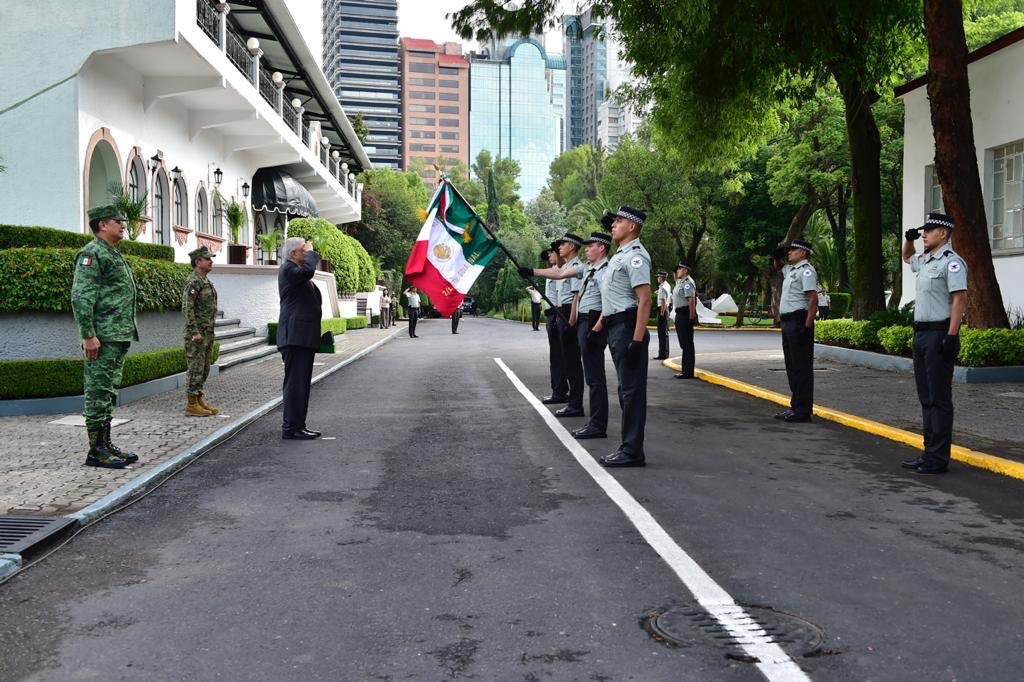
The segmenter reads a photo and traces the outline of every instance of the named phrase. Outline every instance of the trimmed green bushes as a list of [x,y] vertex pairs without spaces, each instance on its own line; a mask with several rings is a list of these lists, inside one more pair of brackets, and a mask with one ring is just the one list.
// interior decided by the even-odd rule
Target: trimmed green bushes
[[841,292],[829,293],[830,311],[830,317],[835,318],[844,318],[850,309],[853,294]]
[[974,367],[989,366],[1024,365],[1024,329],[1003,329],[999,328],[983,329],[961,328],[961,348],[957,364]]
[[[326,318],[321,320],[321,334],[330,331],[336,336],[344,334],[347,329],[346,318]],[[268,322],[268,345],[276,345],[276,335],[278,326],[278,322]]]
[[377,269],[373,260],[358,241],[343,232],[327,220],[320,218],[297,218],[288,222],[288,236],[302,237],[314,243],[314,247],[320,255],[330,261],[339,292],[372,291],[376,285]]
[[344,318],[347,326],[347,329],[352,330],[362,329],[368,327],[368,322],[366,316],[358,316],[356,317]]
[[[23,399],[81,395],[83,391],[83,359],[39,359],[35,360],[20,360],[0,361],[0,399]],[[126,356],[121,387],[134,385],[186,371],[186,362],[183,345]],[[214,362],[219,356],[219,343],[214,343]]]
[[[40,311],[71,312],[71,290],[74,273],[74,259],[78,250],[70,248],[14,248],[0,251],[0,312]],[[138,289],[139,312],[180,310],[182,293],[185,282],[192,271],[190,265],[127,255],[126,259],[132,269]]]
[[878,332],[878,338],[884,350],[890,355],[909,356],[912,354],[912,344],[914,331],[912,327],[900,325],[882,328]]
[[[68,248],[79,249],[94,239],[93,235],[45,227],[2,224],[0,228],[0,250],[15,248]],[[138,242],[125,239],[116,246],[122,253],[155,260],[174,261],[174,249],[170,246]]]

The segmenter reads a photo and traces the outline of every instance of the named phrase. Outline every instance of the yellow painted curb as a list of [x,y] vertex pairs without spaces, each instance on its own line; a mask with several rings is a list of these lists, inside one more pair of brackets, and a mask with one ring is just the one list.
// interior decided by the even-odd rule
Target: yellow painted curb
[[[914,433],[828,407],[814,405],[813,414],[823,419],[831,421],[919,449],[923,448],[923,437]],[[954,444],[951,449],[951,456],[954,460],[999,474],[1017,479],[1024,480],[1024,463],[985,453]],[[788,407],[791,401],[788,396],[751,384],[720,375],[709,371],[696,368],[694,372],[695,377],[707,382],[721,386]],[[670,358],[661,364],[678,372],[682,371],[682,366]]]

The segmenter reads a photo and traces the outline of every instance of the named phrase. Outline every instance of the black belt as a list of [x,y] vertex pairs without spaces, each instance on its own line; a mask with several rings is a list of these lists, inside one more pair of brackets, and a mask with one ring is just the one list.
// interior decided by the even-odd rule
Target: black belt
[[915,331],[944,331],[948,330],[950,319],[940,321],[914,322],[913,327]]
[[807,315],[807,310],[805,309],[799,310],[782,314],[781,313],[779,317],[780,321],[788,321],[792,320],[805,319]]
[[617,324],[625,324],[629,323],[636,324],[637,308],[634,307],[620,312],[605,316],[604,321],[605,326],[609,328]]
[[570,313],[572,304],[568,303],[569,304],[561,304],[560,307],[564,313]]

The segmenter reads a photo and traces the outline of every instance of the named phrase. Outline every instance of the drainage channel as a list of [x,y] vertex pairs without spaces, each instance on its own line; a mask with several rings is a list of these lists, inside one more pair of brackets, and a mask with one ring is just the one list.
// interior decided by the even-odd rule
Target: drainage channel
[[688,604],[646,613],[642,622],[643,626],[655,639],[671,646],[692,647],[710,642],[723,650],[726,658],[751,663],[760,662],[745,652],[742,645],[759,644],[776,644],[794,659],[815,657],[835,653],[824,648],[825,632],[823,628],[801,617],[761,605],[737,605],[747,617],[732,624],[735,632],[731,632],[703,607],[695,603]]
[[19,554],[26,558],[39,551],[77,527],[75,518],[63,517],[29,516],[0,515],[0,554]]

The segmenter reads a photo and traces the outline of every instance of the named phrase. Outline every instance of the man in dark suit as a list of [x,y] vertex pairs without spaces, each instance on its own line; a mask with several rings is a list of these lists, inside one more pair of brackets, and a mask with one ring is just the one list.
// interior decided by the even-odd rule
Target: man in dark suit
[[320,258],[310,243],[299,237],[291,237],[285,241],[278,278],[280,305],[277,344],[285,365],[283,388],[283,414],[282,439],[318,439],[320,432],[307,429],[305,421],[308,407],[314,358],[321,341],[320,325],[322,305],[321,294],[313,279]]

